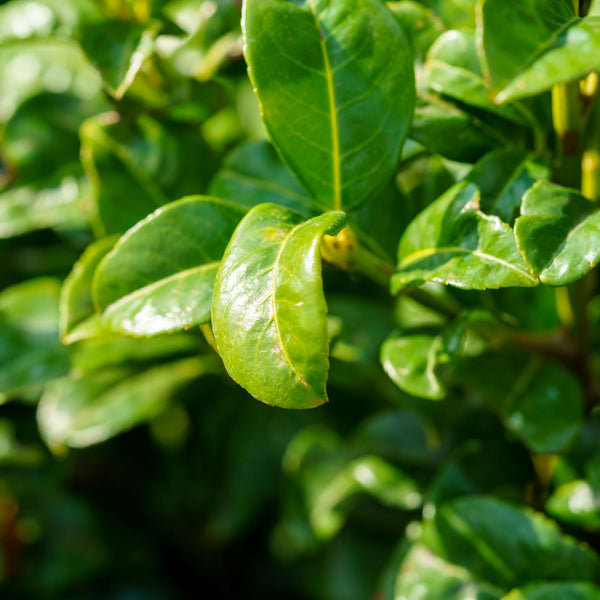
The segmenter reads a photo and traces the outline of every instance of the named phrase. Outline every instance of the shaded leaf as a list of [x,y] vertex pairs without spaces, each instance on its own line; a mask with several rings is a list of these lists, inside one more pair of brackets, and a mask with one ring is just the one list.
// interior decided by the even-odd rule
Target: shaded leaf
[[281,205],[311,217],[310,199],[283,163],[270,143],[266,142],[245,142],[234,150],[225,160],[223,165],[211,183],[210,188],[211,194],[248,208],[264,203],[272,203]]
[[65,446],[82,447],[103,441],[159,414],[164,408],[177,388],[205,373],[214,371],[216,364],[212,356],[188,359],[152,368],[137,374],[127,369],[120,368],[102,371],[93,375],[58,379],[47,386],[38,406],[37,418],[41,432],[51,449],[58,451]]
[[353,210],[385,185],[393,173],[408,129],[414,101],[413,64],[409,46],[402,31],[386,7],[378,0],[305,0],[298,2],[275,0],[248,0],[245,4],[243,27],[249,74],[257,91],[265,124],[284,160],[321,208]]
[[277,205],[265,204],[253,208],[241,222],[231,240],[218,272],[212,311],[213,329],[219,352],[230,375],[254,396],[265,403],[290,408],[309,408],[327,401],[325,386],[328,366],[328,343],[325,301],[322,288],[319,243],[325,233],[336,234],[346,221],[342,213],[328,213],[304,222],[299,215]]
[[493,498],[479,497],[467,497],[454,500],[438,508],[432,521],[427,524],[424,533],[424,540],[427,547],[442,559],[469,571],[475,577],[506,590],[535,581],[579,581],[594,580],[598,578],[598,557],[594,551],[585,548],[575,539],[562,534],[555,522],[529,509],[517,507]]
[[519,248],[527,261],[542,282],[551,285],[566,285],[584,276],[600,261],[600,211],[595,203],[587,199],[576,190],[568,189],[549,182],[539,182],[524,195],[520,216],[515,223],[515,231]]
[[92,294],[92,281],[96,268],[105,255],[111,250],[117,240],[116,235],[100,239],[89,245],[80,258],[74,265],[72,270],[65,280],[61,289],[60,302],[60,335],[64,343],[70,343],[80,338],[75,329],[87,319],[95,314],[95,309]]
[[154,335],[209,322],[214,281],[220,261],[231,236],[244,213],[243,209],[216,198],[197,196],[191,196],[162,207],[125,234],[103,260],[97,270],[94,282],[94,296],[99,308],[104,312],[102,322],[109,329],[140,336]]
[[511,229],[497,217],[484,214],[479,207],[479,192],[473,184],[461,183],[452,188],[421,213],[407,228],[400,242],[398,254],[398,267],[392,277],[392,292],[395,293],[404,287],[418,285],[426,281],[435,281],[467,289],[482,289],[512,286],[537,286],[537,281],[532,275],[517,248],[515,238]]
[[518,214],[524,193],[535,183],[540,180],[551,179],[551,169],[532,154],[518,148],[505,148],[490,153],[477,163],[466,179],[477,185],[481,194],[480,206],[484,213],[495,215],[505,222],[510,224]]
[[[506,426],[535,452],[543,454],[564,451],[576,438],[581,428],[583,417],[583,394],[578,379],[559,364],[544,362],[538,358],[530,358],[517,350],[502,352],[498,351],[475,357],[463,358],[456,366],[453,376],[455,381],[482,393],[484,401],[502,416]],[[498,373],[504,374],[499,379]]]
[[86,55],[92,64],[98,69],[107,90],[116,100],[120,100],[132,84],[145,61],[153,54],[156,37],[161,25],[157,23],[139,25],[118,19],[90,23],[85,26],[80,37],[80,43]]

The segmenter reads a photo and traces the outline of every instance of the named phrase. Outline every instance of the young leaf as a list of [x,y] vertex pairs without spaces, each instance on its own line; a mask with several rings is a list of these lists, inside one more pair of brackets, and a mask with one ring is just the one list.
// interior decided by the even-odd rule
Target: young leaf
[[117,236],[110,236],[96,241],[89,246],[75,264],[71,272],[65,280],[61,289],[59,326],[61,338],[65,344],[81,339],[74,330],[95,313],[95,309],[92,294],[92,281],[96,268],[103,258],[113,247],[117,239]]
[[408,226],[400,242],[398,257],[399,263],[391,281],[393,294],[405,287],[418,285],[426,281],[435,281],[466,289],[482,289],[512,286],[533,286],[538,284],[518,251],[513,231],[498,218],[482,213],[479,207],[479,191],[472,183],[461,183],[453,187],[425,210]]
[[524,588],[511,591],[509,594],[502,598],[502,600],[600,600],[600,587],[590,583],[538,583],[530,585]]
[[378,0],[246,0],[243,21],[245,52],[250,77],[256,89],[266,127],[288,166],[322,209],[353,210],[381,189],[390,178],[398,161],[403,140],[407,133],[414,105],[414,78],[411,51],[403,32],[385,5]]
[[288,408],[310,408],[328,401],[325,388],[328,366],[328,341],[325,303],[321,278],[320,240],[325,233],[336,234],[345,223],[345,215],[337,212],[326,213],[305,222],[293,211],[271,204],[263,204],[252,209],[241,222],[231,240],[217,275],[212,313],[214,334],[219,352],[231,377],[254,396],[265,403]]
[[587,199],[575,190],[565,188],[549,182],[540,182],[531,188],[524,196],[520,215],[515,224],[515,231],[519,248],[530,266],[544,284],[559,286],[566,285],[584,276],[600,261],[600,211],[597,204]]
[[551,169],[539,161],[536,156],[518,148],[504,148],[490,153],[478,162],[467,176],[467,180],[477,185],[481,194],[480,208],[484,213],[498,216],[502,221],[511,224],[519,210],[524,193],[535,183],[539,180],[545,180],[551,178]]
[[216,198],[193,196],[172,203],[159,209],[124,235],[110,253],[103,260],[97,270],[94,283],[95,300],[103,314],[103,324],[109,329],[139,336],[155,335],[209,322],[214,281],[218,267],[230,237],[244,213],[242,208]]

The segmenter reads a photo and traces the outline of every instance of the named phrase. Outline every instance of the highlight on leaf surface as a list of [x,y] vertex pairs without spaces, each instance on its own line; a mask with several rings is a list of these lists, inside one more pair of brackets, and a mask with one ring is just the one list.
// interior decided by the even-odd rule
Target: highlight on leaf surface
[[266,403],[287,408],[311,408],[327,401],[326,386],[328,366],[328,340],[325,299],[322,287],[320,245],[323,234],[336,234],[345,225],[345,214],[338,212],[329,212],[306,221],[298,214],[278,205],[262,204],[250,210],[234,233],[217,274],[212,311],[212,323],[218,350],[231,377],[256,398]]

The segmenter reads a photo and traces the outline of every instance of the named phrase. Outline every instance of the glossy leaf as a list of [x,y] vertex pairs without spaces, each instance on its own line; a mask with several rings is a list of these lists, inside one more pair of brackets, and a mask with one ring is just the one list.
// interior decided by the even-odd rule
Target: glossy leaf
[[80,339],[80,335],[74,330],[80,325],[95,314],[95,309],[92,294],[92,280],[97,266],[104,257],[113,247],[117,239],[115,235],[100,239],[88,246],[65,280],[61,289],[60,302],[60,334],[63,342],[68,343]]
[[600,587],[590,583],[540,583],[533,584],[522,589],[513,590],[501,600],[600,600]]
[[595,490],[585,480],[577,480],[562,485],[556,489],[546,503],[546,510],[550,515],[558,520],[571,526],[580,528],[587,531],[600,531],[600,498]]
[[[589,72],[598,68],[600,64],[600,20],[596,17],[577,18],[571,0],[526,0],[513,6],[500,0],[485,0],[482,4],[482,17],[479,34],[481,41],[480,53],[491,88],[497,102],[506,102],[518,98],[533,95],[549,89],[555,84],[581,78]],[[508,48],[505,42],[509,31],[513,42]]]
[[139,336],[155,335],[209,322],[214,281],[220,261],[231,236],[244,213],[243,209],[214,197],[190,196],[159,209],[124,235],[113,249],[103,260],[98,268],[94,282],[95,299],[103,314],[102,322],[109,329]]
[[569,189],[547,182],[541,182],[529,190],[524,196],[520,216],[515,225],[515,231],[519,247],[525,258],[542,282],[551,285],[566,285],[584,276],[600,261],[600,211],[595,203],[587,199],[577,191]]
[[471,598],[475,600],[500,600],[503,591],[488,583],[480,581],[466,569],[447,562],[431,553],[428,549],[421,545],[415,545],[406,558],[398,575],[395,591],[395,600],[420,600],[426,598],[430,600],[454,600],[460,598]]
[[107,91],[117,100],[121,99],[131,85],[144,63],[154,52],[155,39],[160,28],[158,23],[147,25],[134,25],[122,20],[105,20],[88,24],[84,29],[80,39],[80,43],[87,57],[100,73]]
[[524,193],[535,183],[540,180],[550,179],[552,170],[533,154],[516,148],[504,148],[490,153],[477,163],[466,178],[479,188],[481,195],[480,206],[484,213],[498,216],[502,221],[511,224],[519,212]]
[[427,335],[414,335],[400,338],[393,338],[386,341],[382,347],[381,356],[383,367],[394,383],[404,391],[415,396],[435,400],[443,398],[446,392],[445,387],[435,374],[438,354],[441,348],[441,338]]
[[206,372],[212,372],[215,368],[215,360],[204,358],[188,359],[152,368],[139,374],[123,368],[103,371],[93,375],[60,379],[48,385],[39,403],[37,415],[40,431],[52,450],[59,451],[65,446],[83,447],[103,441],[159,414],[165,407],[173,394],[178,388]]
[[246,0],[243,24],[246,56],[250,77],[256,89],[266,126],[276,146],[293,173],[310,193],[320,208],[350,211],[362,204],[384,186],[393,174],[409,125],[414,104],[414,81],[411,51],[402,31],[386,7],[378,0],[303,0],[299,3],[282,0]]
[[[495,352],[463,359],[457,364],[454,373],[455,380],[482,393],[485,400],[503,419],[507,428],[525,442],[533,451],[544,454],[562,452],[574,441],[581,428],[583,416],[583,397],[581,387],[576,377],[559,364],[543,362],[537,358],[531,358],[514,350],[510,352]],[[496,373],[503,373],[503,377],[499,379]]]
[[225,160],[223,165],[209,186],[211,194],[248,208],[264,203],[272,203],[281,205],[311,217],[310,199],[283,163],[270,143],[266,142],[246,142],[234,150]]
[[322,288],[319,244],[323,234],[336,234],[346,221],[342,213],[328,213],[305,222],[295,213],[270,203],[253,208],[240,223],[230,242],[217,276],[212,314],[214,334],[219,352],[230,376],[254,396],[265,403],[290,408],[308,408],[327,402],[325,387],[328,367],[328,341],[326,319],[326,306]]
[[540,513],[508,504],[493,498],[479,497],[465,497],[450,502],[438,508],[432,521],[428,523],[424,532],[424,540],[429,549],[444,560],[470,571],[474,577],[506,590],[535,581],[586,581],[598,579],[598,554],[585,548],[574,538],[564,536],[555,523]]
[[407,228],[400,242],[398,256],[399,265],[392,277],[392,293],[396,292],[405,287],[418,285],[426,281],[435,281],[466,289],[483,289],[510,286],[535,286],[537,282],[517,249],[515,238],[510,228],[496,217],[484,214],[479,207],[479,192],[473,184],[463,183],[453,187],[419,215]]
[[498,106],[490,101],[485,80],[481,72],[478,59],[474,32],[448,31],[439,37],[430,49],[425,66],[425,83],[436,91],[468,105],[472,105],[497,114],[502,117],[525,126],[530,125],[530,119],[526,111],[519,105]]

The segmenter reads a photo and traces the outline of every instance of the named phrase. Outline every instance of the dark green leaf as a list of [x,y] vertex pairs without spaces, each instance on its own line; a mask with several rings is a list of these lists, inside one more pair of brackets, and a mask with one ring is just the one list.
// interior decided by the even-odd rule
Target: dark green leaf
[[113,247],[117,239],[115,235],[107,238],[99,239],[88,247],[73,267],[71,272],[64,281],[61,291],[60,304],[60,336],[66,344],[81,339],[76,330],[82,323],[95,314],[95,309],[92,296],[92,279],[97,266],[103,258]]
[[479,497],[468,497],[455,500],[437,508],[434,519],[425,526],[424,539],[429,549],[444,560],[468,570],[475,577],[506,590],[535,581],[579,581],[594,580],[598,578],[598,556],[591,550],[585,548],[574,538],[564,536],[555,523],[539,513],[505,503],[493,498]]
[[86,55],[90,61],[98,70],[101,75],[107,91],[117,100],[121,99],[132,84],[145,61],[154,53],[155,39],[160,28],[160,23],[139,25],[116,19],[99,21],[85,26],[80,38],[80,43]]
[[485,213],[495,215],[508,224],[513,222],[519,211],[524,193],[535,183],[540,180],[545,180],[551,178],[551,171],[549,167],[543,164],[532,154],[518,148],[508,148],[492,152],[477,163],[466,178],[479,188],[481,195],[481,210]]
[[230,375],[254,396],[265,403],[290,408],[309,408],[327,401],[325,388],[328,366],[328,343],[325,302],[321,278],[320,241],[324,233],[336,234],[346,221],[342,213],[328,213],[305,222],[299,215],[276,205],[266,204],[253,208],[241,222],[231,240],[218,273],[212,311],[214,334],[220,354]]
[[220,261],[231,236],[244,213],[243,209],[215,197],[190,196],[159,209],[124,235],[99,266],[94,280],[94,295],[99,308],[104,312],[102,322],[109,329],[139,336],[155,335],[209,322],[214,281]]
[[210,187],[211,194],[248,208],[264,203],[272,203],[281,205],[311,217],[309,198],[282,162],[272,145],[267,142],[246,142],[233,151],[226,159],[222,167],[213,180]]
[[567,189],[549,182],[541,182],[531,188],[524,196],[520,216],[515,223],[515,231],[519,248],[527,261],[542,282],[551,285],[566,285],[584,276],[600,261],[600,211],[597,204],[587,199],[575,190]]
[[244,19],[245,52],[251,78],[256,88],[266,126],[284,160],[321,208],[352,210],[363,203],[384,186],[391,176],[399,158],[402,143],[407,133],[414,104],[413,63],[409,46],[402,31],[386,7],[378,0],[303,0],[299,2],[284,0],[246,0]]
[[501,600],[600,600],[600,587],[589,583],[540,583],[533,584],[522,589],[512,591]]
[[[583,415],[583,396],[580,384],[574,375],[558,364],[544,362],[537,358],[530,358],[514,350],[509,352],[495,352],[476,357],[464,358],[458,364],[454,373],[455,380],[482,393],[484,400],[501,415],[507,427],[534,451],[541,454],[561,452],[572,443],[580,431]],[[501,378],[496,377],[499,372],[503,374]]]
[[418,216],[407,228],[401,240],[398,255],[399,265],[392,278],[392,290],[394,294],[404,287],[418,285],[426,281],[435,281],[467,289],[481,289],[511,286],[533,286],[538,284],[518,251],[513,231],[497,217],[484,214],[479,207],[479,192],[473,184],[463,183],[453,187]]

